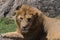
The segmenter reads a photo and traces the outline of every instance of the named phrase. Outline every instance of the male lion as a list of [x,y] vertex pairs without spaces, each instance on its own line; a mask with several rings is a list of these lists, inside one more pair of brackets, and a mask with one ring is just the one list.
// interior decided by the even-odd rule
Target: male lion
[[[44,15],[43,12],[42,12],[38,9],[30,6],[28,5],[22,5],[20,9],[19,7],[19,10],[16,11],[15,20],[17,25],[17,29],[16,32],[14,32],[3,34],[1,35],[8,37],[20,37],[25,39],[23,40],[27,39],[25,40],[30,40],[28,39],[33,40],[41,40],[41,38],[43,39],[42,40],[44,39],[42,37],[45,37],[45,35],[47,39],[50,40],[55,40],[60,39],[60,20],[59,20],[55,18],[50,18]],[[47,34],[47,36],[44,34],[48,33]],[[46,32],[47,33],[45,33],[45,32]]]

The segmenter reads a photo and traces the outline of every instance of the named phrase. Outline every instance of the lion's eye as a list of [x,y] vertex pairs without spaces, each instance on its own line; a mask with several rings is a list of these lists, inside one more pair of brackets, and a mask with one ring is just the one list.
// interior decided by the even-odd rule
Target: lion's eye
[[27,18],[28,22],[32,21],[31,20],[31,18]]
[[20,17],[21,20],[24,20],[22,19],[24,18]]

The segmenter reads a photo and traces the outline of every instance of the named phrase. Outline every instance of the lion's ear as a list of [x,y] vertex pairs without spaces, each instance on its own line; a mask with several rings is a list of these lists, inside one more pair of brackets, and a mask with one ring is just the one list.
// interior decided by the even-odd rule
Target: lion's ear
[[39,14],[37,13],[33,14],[37,16]]
[[40,16],[44,15],[41,13],[35,13],[35,15]]
[[21,4],[20,6],[18,6],[17,5],[16,10],[19,10],[21,8]]
[[40,22],[43,22],[44,18],[42,17],[44,16],[42,12],[40,13],[38,13],[38,17]]

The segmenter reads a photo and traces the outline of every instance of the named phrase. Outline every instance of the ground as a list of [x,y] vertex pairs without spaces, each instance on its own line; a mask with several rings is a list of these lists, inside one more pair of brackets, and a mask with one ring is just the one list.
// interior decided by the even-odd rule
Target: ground
[[[0,34],[3,33],[10,32],[11,31],[15,31],[16,23],[15,25],[14,20],[5,18],[1,18],[3,19],[0,19]],[[8,28],[8,29],[7,30],[7,28]],[[14,30],[11,30],[12,29]]]

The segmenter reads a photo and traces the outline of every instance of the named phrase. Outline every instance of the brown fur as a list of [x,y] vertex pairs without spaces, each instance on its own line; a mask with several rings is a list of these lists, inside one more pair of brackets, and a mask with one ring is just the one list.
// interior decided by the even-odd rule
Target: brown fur
[[[16,37],[16,36],[18,37],[17,35],[21,35],[19,37],[21,37],[21,38],[27,38],[26,40],[29,40],[28,38],[31,38],[33,40],[32,38],[37,38],[36,40],[40,40],[42,36],[42,33],[44,38],[44,33],[46,32],[47,34],[46,38],[49,40],[60,39],[60,20],[56,19],[56,18],[50,18],[46,16],[39,10],[37,8],[35,8],[28,5],[22,5],[20,9],[16,11],[15,20],[17,25],[17,30],[16,30],[16,33],[14,32],[13,33],[8,33],[3,36],[7,36],[7,37]],[[29,27],[28,32],[25,33],[25,32],[22,32],[22,28],[24,28],[24,27]],[[29,26],[25,26],[28,25],[28,23],[27,20],[28,18],[31,18],[31,22],[29,22]],[[23,18],[23,20],[21,20]],[[23,17],[21,18],[21,17]],[[18,33],[16,34],[16,33]],[[11,35],[13,35],[11,36]],[[14,36],[14,35],[16,35]],[[8,35],[8,36],[7,35]],[[43,39],[43,38],[42,38]],[[35,40],[35,39],[34,40]]]

